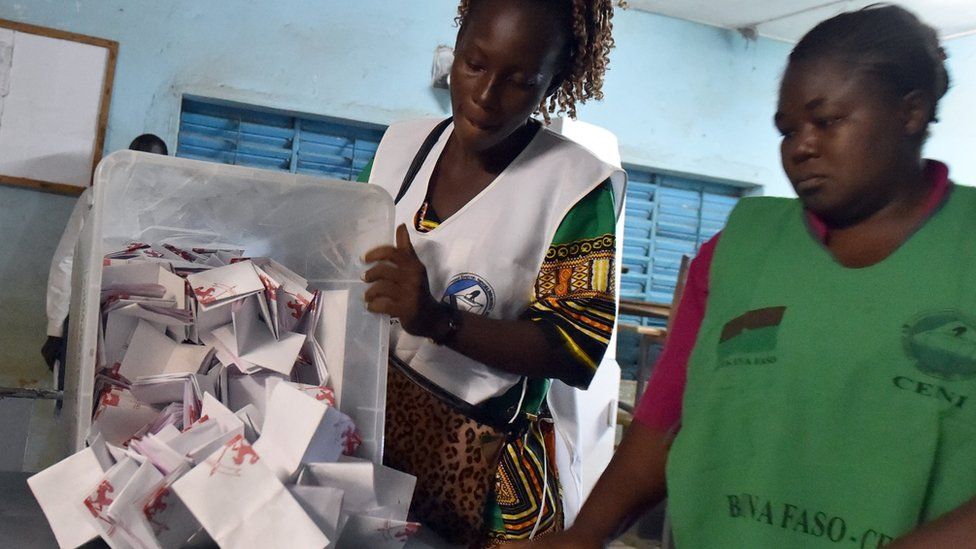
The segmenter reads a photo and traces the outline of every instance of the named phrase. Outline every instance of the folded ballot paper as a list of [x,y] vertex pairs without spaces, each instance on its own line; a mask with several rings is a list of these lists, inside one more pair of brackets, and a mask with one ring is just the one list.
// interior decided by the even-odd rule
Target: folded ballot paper
[[49,522],[60,547],[72,549],[99,537],[112,548],[169,549],[212,542],[227,548],[402,547],[420,526],[406,520],[416,478],[353,456],[362,440],[355,424],[338,406],[336,395],[343,376],[329,372],[329,361],[342,362],[342,339],[319,341],[321,322],[344,322],[347,296],[344,291],[321,292],[309,289],[307,280],[268,258],[245,258],[243,250],[177,246],[167,243],[130,243],[107,255],[104,264],[94,411],[86,449],[29,478],[29,484]]

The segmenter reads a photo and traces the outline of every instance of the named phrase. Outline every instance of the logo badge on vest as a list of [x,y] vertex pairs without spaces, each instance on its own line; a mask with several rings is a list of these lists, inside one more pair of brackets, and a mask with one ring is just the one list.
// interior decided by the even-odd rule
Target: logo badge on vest
[[493,310],[495,302],[495,293],[492,287],[484,278],[472,273],[462,273],[452,278],[445,291],[442,302],[463,311],[483,316],[487,316]]
[[787,308],[779,306],[748,311],[726,323],[721,333],[718,348],[719,367],[773,364],[777,362],[778,332]]
[[902,330],[902,339],[904,350],[915,362],[915,366],[919,371],[928,376],[948,381],[972,378],[976,375],[976,322],[957,310],[942,310],[920,314],[904,324]]

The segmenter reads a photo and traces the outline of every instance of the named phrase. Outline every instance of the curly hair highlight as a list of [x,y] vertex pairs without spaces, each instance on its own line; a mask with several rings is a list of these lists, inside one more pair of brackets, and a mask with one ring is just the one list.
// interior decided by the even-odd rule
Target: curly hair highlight
[[[558,4],[561,9],[568,9],[572,26],[568,48],[568,69],[561,84],[554,93],[542,100],[536,113],[541,113],[548,124],[551,114],[567,113],[572,119],[577,117],[577,104],[584,104],[588,99],[602,100],[604,77],[609,64],[609,52],[615,45],[612,35],[613,0],[544,0],[554,5]],[[471,9],[471,4],[481,0],[461,0],[455,20],[458,26],[462,26]]]

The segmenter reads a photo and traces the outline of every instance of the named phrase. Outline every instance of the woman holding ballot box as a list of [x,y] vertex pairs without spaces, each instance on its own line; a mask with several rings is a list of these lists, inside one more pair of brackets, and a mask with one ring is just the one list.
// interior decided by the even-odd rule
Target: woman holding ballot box
[[781,163],[800,199],[748,198],[738,203],[720,237],[703,248],[695,262],[667,344],[630,430],[571,528],[531,547],[596,549],[603,546],[627,520],[666,496],[677,548],[788,548],[841,547],[956,548],[976,546],[976,297],[972,281],[976,280],[976,190],[951,183],[946,164],[921,158],[922,148],[949,80],[936,32],[903,8],[887,5],[842,14],[816,25],[793,49],[781,85],[775,124],[781,135]]
[[459,7],[459,28],[451,77],[452,117],[446,121],[424,120],[394,124],[385,134],[369,173],[369,182],[384,187],[396,200],[397,244],[367,253],[368,309],[394,317],[387,405],[385,452],[387,464],[419,477],[411,514],[447,540],[478,546],[548,534],[562,529],[560,491],[552,450],[552,427],[543,404],[552,378],[579,387],[587,387],[606,349],[615,319],[614,226],[625,178],[623,171],[601,161],[584,148],[549,131],[532,114],[576,113],[577,103],[599,98],[611,46],[611,0],[464,0]]

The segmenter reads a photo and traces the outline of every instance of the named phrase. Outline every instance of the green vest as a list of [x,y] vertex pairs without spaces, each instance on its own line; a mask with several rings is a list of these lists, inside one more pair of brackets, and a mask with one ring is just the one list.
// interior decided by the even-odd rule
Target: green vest
[[706,313],[689,364],[682,425],[669,456],[667,471],[670,513],[678,549],[733,548],[878,547],[976,496],[976,286],[976,189],[954,186],[946,203],[896,251],[878,264],[860,269],[845,268],[809,233],[799,201],[773,198],[744,199],[734,210],[717,246],[712,264]]

